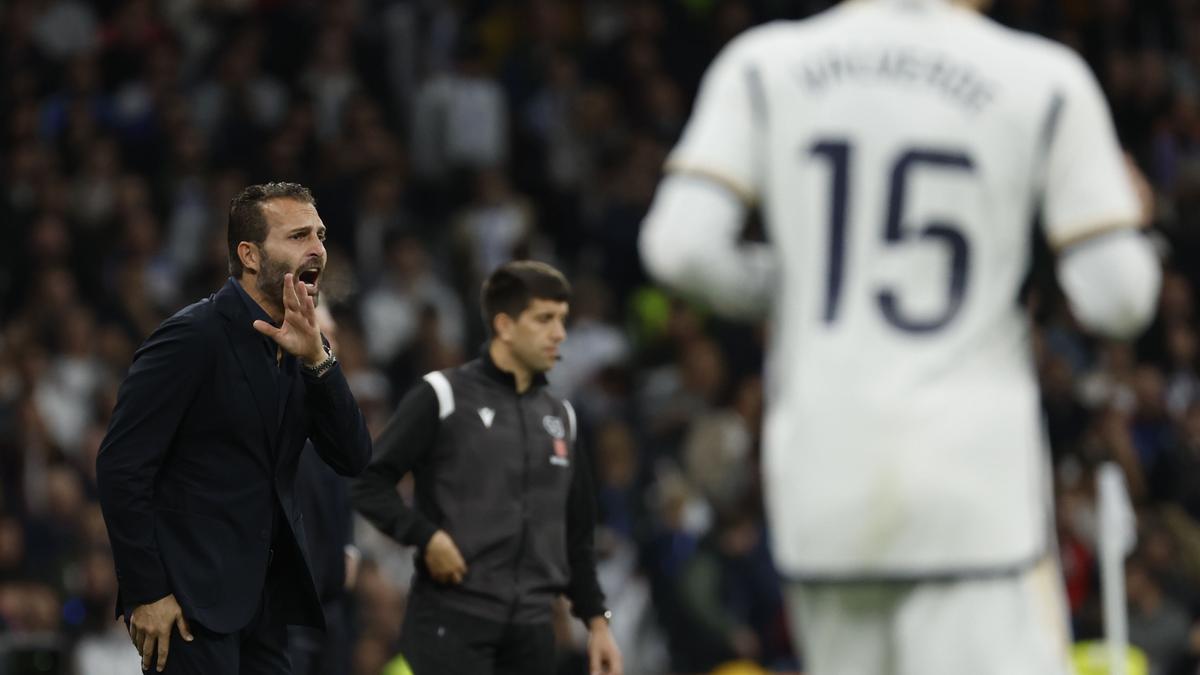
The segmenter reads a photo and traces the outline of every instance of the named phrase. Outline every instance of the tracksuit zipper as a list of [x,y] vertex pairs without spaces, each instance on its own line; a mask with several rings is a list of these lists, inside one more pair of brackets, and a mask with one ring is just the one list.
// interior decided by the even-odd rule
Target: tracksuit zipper
[[528,529],[528,513],[529,467],[528,434],[521,393],[516,393],[516,402],[521,433],[521,441],[520,445],[523,465],[521,497],[521,531],[513,568],[514,599],[509,614],[509,621],[514,620],[520,601],[520,588],[519,584],[520,572],[520,565],[524,556]]

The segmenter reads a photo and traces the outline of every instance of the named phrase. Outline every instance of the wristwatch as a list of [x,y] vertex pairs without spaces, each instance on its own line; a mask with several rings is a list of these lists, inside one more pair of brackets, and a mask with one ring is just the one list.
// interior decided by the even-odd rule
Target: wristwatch
[[328,344],[323,345],[327,356],[324,360],[312,366],[302,363],[300,365],[302,371],[307,374],[314,377],[321,377],[337,363],[337,360]]

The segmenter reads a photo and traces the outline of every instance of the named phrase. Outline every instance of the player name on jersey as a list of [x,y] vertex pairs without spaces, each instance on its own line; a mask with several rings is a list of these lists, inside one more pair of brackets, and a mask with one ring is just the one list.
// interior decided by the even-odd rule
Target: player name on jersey
[[981,77],[972,66],[940,53],[907,47],[889,47],[865,46],[851,50],[826,52],[815,59],[800,66],[799,78],[810,94],[819,95],[831,87],[852,82],[876,82],[887,81],[906,86],[924,86],[943,95],[972,112],[981,112],[996,96],[997,84]]

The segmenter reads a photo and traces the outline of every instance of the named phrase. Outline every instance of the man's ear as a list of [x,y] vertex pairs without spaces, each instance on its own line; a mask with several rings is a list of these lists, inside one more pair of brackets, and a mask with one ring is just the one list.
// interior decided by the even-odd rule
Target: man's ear
[[506,341],[511,338],[514,322],[512,318],[506,313],[502,312],[498,312],[493,319],[493,323],[492,327],[495,336],[503,341]]
[[258,246],[252,242],[242,241],[238,243],[237,252],[240,261],[244,269],[254,273],[258,273],[260,266],[260,251]]

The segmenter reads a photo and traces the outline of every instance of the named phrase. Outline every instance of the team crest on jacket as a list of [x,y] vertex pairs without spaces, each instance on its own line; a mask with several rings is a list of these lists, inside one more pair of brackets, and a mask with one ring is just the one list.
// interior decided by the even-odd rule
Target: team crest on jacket
[[555,439],[565,439],[565,428],[562,421],[558,416],[548,415],[543,418],[543,425],[546,431]]
[[549,459],[550,463],[554,465],[564,467],[569,466],[568,451],[565,439],[565,428],[561,419],[556,416],[548,415],[543,418],[543,425],[548,434],[554,439],[553,444],[553,454]]
[[553,449],[554,453],[549,459],[550,463],[557,466],[565,467],[569,466],[569,460],[567,456],[567,448],[566,441],[561,438],[556,438],[553,443]]

